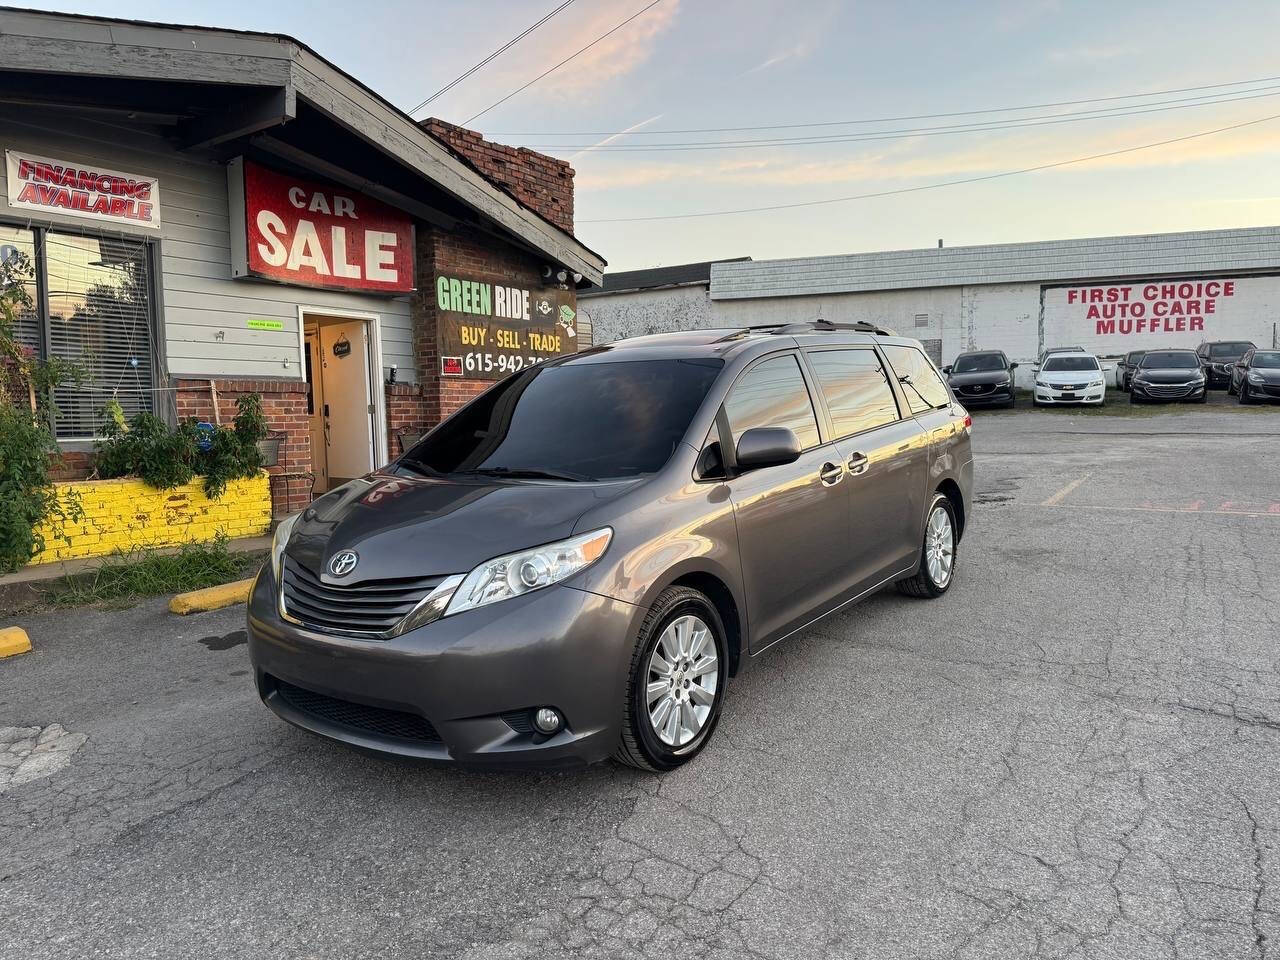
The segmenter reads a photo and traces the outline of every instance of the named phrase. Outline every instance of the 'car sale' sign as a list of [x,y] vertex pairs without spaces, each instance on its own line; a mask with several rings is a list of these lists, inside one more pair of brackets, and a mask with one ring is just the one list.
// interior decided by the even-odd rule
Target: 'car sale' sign
[[412,219],[394,208],[359,192],[288,175],[237,157],[230,165],[228,176],[232,210],[233,275],[262,277],[294,285],[397,294],[414,290],[414,236]]

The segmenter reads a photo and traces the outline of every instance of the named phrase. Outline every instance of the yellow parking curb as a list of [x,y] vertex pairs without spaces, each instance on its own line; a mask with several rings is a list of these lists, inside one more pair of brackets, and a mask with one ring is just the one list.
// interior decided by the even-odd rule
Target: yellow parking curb
[[0,629],[0,659],[28,652],[33,648],[25,630],[17,626]]
[[247,601],[253,582],[252,578],[176,595],[170,600],[169,610],[175,614],[184,615],[193,613],[211,611]]

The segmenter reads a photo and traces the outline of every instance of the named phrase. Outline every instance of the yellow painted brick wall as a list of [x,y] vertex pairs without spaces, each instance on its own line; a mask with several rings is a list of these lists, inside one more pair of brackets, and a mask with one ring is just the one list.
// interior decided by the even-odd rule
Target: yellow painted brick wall
[[213,540],[220,532],[231,538],[259,536],[270,530],[271,504],[268,475],[264,472],[253,478],[230,482],[221,498],[211,501],[204,493],[202,477],[175,489],[159,491],[134,478],[56,484],[57,493],[65,505],[77,495],[84,515],[73,521],[49,520],[40,529],[45,541],[45,549],[31,560],[32,564],[103,555],[139,547],[161,547]]

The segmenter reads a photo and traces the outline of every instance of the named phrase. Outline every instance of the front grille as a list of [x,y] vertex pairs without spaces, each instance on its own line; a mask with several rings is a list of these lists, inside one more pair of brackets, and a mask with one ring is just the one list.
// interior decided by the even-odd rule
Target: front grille
[[992,391],[996,388],[992,385],[986,384],[966,386],[961,388],[962,392],[972,395],[978,395]]
[[1055,389],[1061,392],[1069,392],[1082,391],[1087,388],[1087,384],[1069,385],[1064,384],[1055,387]]
[[292,617],[306,625],[322,630],[370,636],[383,634],[390,630],[445,578],[441,576],[371,580],[348,584],[327,584],[303,564],[286,554],[283,577],[284,610]]
[[1178,384],[1174,385],[1152,384],[1143,388],[1147,394],[1154,397],[1169,398],[1177,398],[1190,395],[1196,384]]
[[295,710],[345,728],[382,737],[408,741],[439,743],[441,739],[432,724],[423,717],[411,713],[368,706],[320,694],[277,679],[276,690],[281,699]]
[[532,722],[532,710],[523,710],[504,713],[499,716],[515,731],[522,733],[534,733],[535,729]]

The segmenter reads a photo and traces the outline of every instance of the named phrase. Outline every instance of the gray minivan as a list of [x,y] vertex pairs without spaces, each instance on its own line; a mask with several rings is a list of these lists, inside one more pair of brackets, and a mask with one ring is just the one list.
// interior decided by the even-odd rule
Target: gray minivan
[[278,527],[270,557],[255,581],[248,608],[249,647],[261,698],[278,715],[299,727],[360,747],[419,757],[481,764],[559,766],[615,758],[643,768],[664,771],[688,761],[705,746],[717,723],[729,681],[771,646],[891,582],[914,597],[940,597],[952,584],[972,491],[971,421],[917,342],[873,327],[815,322],[770,327],[678,333],[625,340],[532,367],[501,381],[447,419],[391,465],[327,493]]

